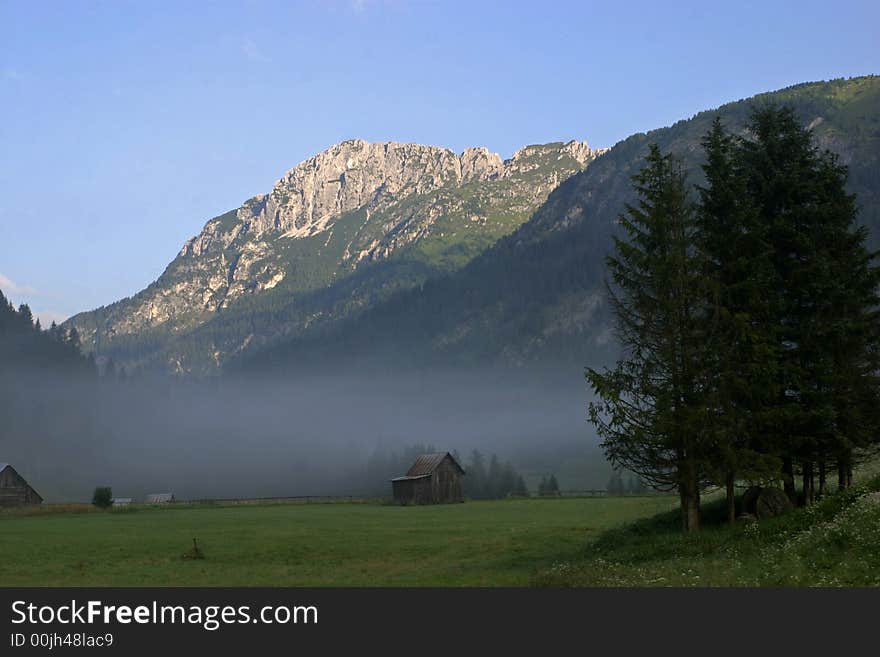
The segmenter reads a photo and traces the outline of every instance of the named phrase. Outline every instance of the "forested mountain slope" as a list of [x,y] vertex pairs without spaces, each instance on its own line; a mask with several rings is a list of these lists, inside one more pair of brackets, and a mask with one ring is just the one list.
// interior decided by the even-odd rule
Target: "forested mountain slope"
[[23,303],[17,311],[0,290],[0,365],[0,382],[14,384],[21,372],[35,373],[40,376],[49,375],[81,375],[92,376],[96,374],[93,361],[81,353],[79,338],[76,331],[63,329],[54,324],[45,331],[41,326],[39,320],[35,320],[29,307]]
[[350,367],[358,363],[383,367],[435,365],[480,366],[489,364],[561,366],[577,369],[606,360],[615,349],[604,290],[605,257],[610,251],[617,217],[633,197],[630,177],[641,168],[650,142],[682,158],[698,183],[703,154],[700,142],[717,114],[729,130],[742,133],[752,107],[764,103],[790,104],[804,123],[812,128],[817,145],[837,153],[850,172],[849,189],[858,195],[861,221],[871,228],[871,247],[880,246],[880,76],[868,77],[804,84],[742,100],[697,115],[672,126],[629,137],[595,160],[588,168],[561,184],[529,221],[459,271],[396,295],[331,330],[319,330],[239,360],[228,369],[255,372],[313,367]]
[[189,239],[158,280],[134,296],[72,318],[68,323],[78,328],[86,348],[128,367],[152,367],[184,373],[209,373],[232,355],[338,320],[431,277],[456,270],[528,219],[556,185],[586,166],[600,153],[577,141],[523,147],[506,161],[484,148],[470,148],[459,154],[440,147],[352,140],[338,144],[300,164],[283,176],[268,194],[257,195],[237,209],[208,221],[199,235]]

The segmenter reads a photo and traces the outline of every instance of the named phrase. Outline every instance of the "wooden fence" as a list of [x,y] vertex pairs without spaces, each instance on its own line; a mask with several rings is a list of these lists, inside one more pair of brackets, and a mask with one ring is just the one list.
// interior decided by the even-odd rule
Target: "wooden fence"
[[[389,496],[381,496],[351,495],[309,495],[243,498],[205,498],[177,499],[172,502],[152,503],[133,500],[131,504],[119,505],[116,509],[124,509],[128,507],[160,506],[203,505],[229,506],[234,505],[306,504],[332,504],[336,503],[373,504],[391,501]],[[583,497],[603,497],[610,496],[606,489],[569,489],[559,491],[556,495],[540,495],[531,492],[527,497],[534,498]],[[44,511],[82,510],[86,511],[93,509],[89,503],[46,503],[41,506]],[[639,494],[624,494],[620,496],[642,496],[663,494],[655,492],[648,492]]]
[[606,489],[586,489],[582,490],[563,490],[559,491],[559,496],[568,497],[604,497],[608,494]]
[[219,505],[274,504],[317,504],[340,503],[374,503],[383,501],[388,498],[361,496],[363,495],[324,495],[320,496],[314,495],[302,495],[300,496],[241,498],[201,498],[185,500],[176,500],[173,504],[202,504],[206,505],[215,504]]

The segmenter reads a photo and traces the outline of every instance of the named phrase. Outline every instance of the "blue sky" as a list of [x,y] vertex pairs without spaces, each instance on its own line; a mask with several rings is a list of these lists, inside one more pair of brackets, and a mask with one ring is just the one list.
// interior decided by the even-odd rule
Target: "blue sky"
[[872,2],[479,2],[333,1],[323,2],[61,1],[0,0],[0,22],[5,28],[0,50],[0,288],[17,303],[26,300],[43,318],[62,317],[131,295],[156,278],[190,235],[196,234],[207,220],[266,190],[282,173],[310,155],[346,138],[420,142],[455,149],[482,144],[506,157],[523,144],[576,138],[607,147],[632,133],[660,127],[725,102],[804,81],[880,73],[880,3]]

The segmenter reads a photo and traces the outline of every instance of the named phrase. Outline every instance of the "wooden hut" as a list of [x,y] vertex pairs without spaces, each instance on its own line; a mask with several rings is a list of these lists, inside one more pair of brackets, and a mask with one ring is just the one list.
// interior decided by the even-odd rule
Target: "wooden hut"
[[21,477],[11,465],[7,463],[0,463],[0,507],[9,507],[41,504],[43,499],[28,483],[23,477]]
[[405,475],[391,480],[394,500],[401,504],[429,504],[459,502],[463,501],[462,485],[461,478],[466,472],[449,452],[441,452],[420,455]]

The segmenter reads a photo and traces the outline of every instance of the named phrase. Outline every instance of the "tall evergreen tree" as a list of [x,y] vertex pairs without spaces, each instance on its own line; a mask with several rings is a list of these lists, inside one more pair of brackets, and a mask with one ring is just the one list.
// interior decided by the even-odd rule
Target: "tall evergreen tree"
[[778,469],[778,463],[766,456],[755,442],[764,399],[773,397],[775,344],[766,330],[769,316],[765,296],[772,277],[768,256],[770,251],[758,214],[746,190],[746,174],[738,159],[738,141],[724,130],[717,116],[702,143],[707,157],[703,169],[706,184],[698,188],[699,198],[697,241],[705,278],[707,298],[703,307],[705,344],[704,364],[709,372],[704,390],[707,409],[705,427],[713,443],[711,461],[712,478],[726,489],[728,521],[735,522],[735,483],[737,476],[759,476]]
[[[818,324],[815,349],[821,350],[826,378],[822,387],[817,390],[824,398],[830,421],[825,422],[817,439],[817,450],[812,456],[817,460],[820,495],[826,491],[826,468],[831,459],[837,463],[839,488],[845,488],[852,484],[852,469],[856,453],[876,446],[880,438],[880,305],[880,268],[875,264],[877,256],[866,249],[867,229],[856,225],[857,208],[854,196],[845,191],[847,170],[828,152],[821,155],[816,167],[818,194],[821,201],[817,234],[821,258],[819,275],[825,286],[817,302]],[[805,502],[812,501],[814,464],[808,456],[803,465]]]
[[754,110],[749,127],[754,137],[741,142],[738,155],[745,178],[745,190],[756,210],[769,248],[770,279],[764,290],[768,312],[765,334],[775,344],[774,397],[763,416],[764,449],[782,460],[782,475],[787,494],[796,502],[795,470],[799,465],[803,479],[803,502],[808,503],[813,497],[814,466],[818,461],[821,480],[830,458],[837,460],[841,487],[848,485],[854,447],[863,447],[876,427],[870,420],[877,398],[876,338],[877,272],[865,247],[865,232],[855,228],[856,210],[855,199],[845,191],[846,171],[829,152],[819,153],[809,130],[801,126],[791,108],[769,106]]
[[477,450],[473,450],[471,456],[471,461],[467,469],[467,475],[465,480],[465,484],[469,496],[478,499],[487,497],[487,474],[484,455]]
[[547,494],[547,478],[545,474],[538,485],[538,492],[539,496],[543,496]]
[[489,465],[486,474],[486,484],[484,493],[485,497],[492,499],[497,499],[503,495],[503,484],[502,480],[503,472],[501,464],[496,454],[490,455]]
[[633,177],[638,205],[628,205],[619,220],[627,239],[615,238],[616,255],[607,259],[613,283],[609,291],[615,313],[618,336],[625,353],[614,369],[601,372],[589,369],[586,375],[598,399],[590,404],[590,416],[603,440],[602,446],[613,465],[631,470],[657,487],[678,490],[685,530],[699,529],[700,490],[705,474],[706,449],[704,423],[702,351],[704,342],[698,309],[705,297],[702,268],[694,252],[696,220],[681,164],[652,144],[644,169]]
[[529,491],[525,482],[524,478],[520,474],[516,473],[515,476],[514,488],[513,489],[512,494],[516,496],[525,497],[529,496]]

